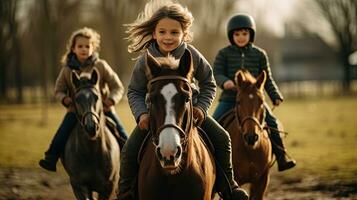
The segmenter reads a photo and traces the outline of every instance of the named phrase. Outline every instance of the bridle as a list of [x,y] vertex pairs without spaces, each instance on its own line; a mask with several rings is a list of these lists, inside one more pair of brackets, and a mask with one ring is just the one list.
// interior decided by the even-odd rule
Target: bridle
[[239,129],[242,130],[243,130],[243,128],[244,124],[248,121],[252,121],[259,127],[260,131],[263,131],[264,127],[264,119],[262,123],[260,123],[259,119],[257,117],[253,116],[246,116],[241,120],[239,115],[238,112],[240,104],[240,103],[237,99],[236,103],[236,107],[234,108],[238,111],[235,112],[236,116],[236,118],[238,121]]
[[[183,82],[188,85],[190,97],[189,98],[186,102],[186,104],[189,104],[187,120],[186,126],[184,129],[176,124],[172,123],[166,124],[164,124],[157,129],[156,131],[151,128],[153,127],[150,127],[150,131],[152,134],[152,141],[155,146],[158,146],[159,140],[158,135],[160,134],[156,134],[167,128],[172,128],[176,129],[179,133],[182,146],[186,144],[188,140],[188,134],[190,131],[193,125],[193,114],[192,110],[193,107],[191,98],[192,94],[191,88],[190,86],[190,82],[188,79],[181,76],[175,75],[167,75],[165,76],[161,76],[151,79],[148,83],[148,91],[150,91],[150,89],[154,83],[165,80],[178,80]],[[149,102],[149,107],[151,107],[151,102]],[[150,115],[150,110],[149,112],[149,117]]]
[[[78,110],[77,104],[74,102],[74,104],[75,111],[77,118],[80,123],[81,127],[85,130],[87,130],[83,127],[85,127],[85,123],[84,121],[87,116],[90,115],[94,116],[97,120],[99,123],[100,121],[100,117],[98,113],[90,111],[87,111],[85,112],[81,115]],[[81,86],[77,88],[76,89],[74,94],[73,97],[81,90],[84,89],[88,89],[92,90],[93,89],[98,95],[99,91],[94,85],[87,84],[89,85],[87,85]],[[75,98],[71,98],[73,99],[73,101],[75,101]],[[98,128],[99,128],[99,126],[95,126]]]

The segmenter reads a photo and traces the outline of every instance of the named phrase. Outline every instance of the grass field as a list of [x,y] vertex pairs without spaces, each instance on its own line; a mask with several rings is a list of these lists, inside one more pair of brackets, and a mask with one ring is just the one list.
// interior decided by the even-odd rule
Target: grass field
[[[290,170],[283,175],[289,177],[295,177],[300,174],[317,176],[322,179],[331,180],[357,181],[357,158],[355,149],[357,145],[357,97],[335,97],[337,98],[319,99],[313,99],[287,100],[279,107],[273,110],[277,117],[283,122],[285,129],[289,134],[285,140],[290,154],[298,161],[298,165],[295,170]],[[0,105],[0,167],[37,168],[37,163],[48,146],[52,137],[64,115],[65,109],[58,104],[48,106],[47,112],[42,106],[26,105]],[[123,102],[116,107],[117,111],[123,122],[129,133],[135,126],[134,119],[126,102]]]

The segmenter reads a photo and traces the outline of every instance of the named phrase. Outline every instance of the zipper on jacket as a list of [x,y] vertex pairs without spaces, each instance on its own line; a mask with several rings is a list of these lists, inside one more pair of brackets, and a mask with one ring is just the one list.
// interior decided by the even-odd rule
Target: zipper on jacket
[[242,50],[241,59],[242,59],[241,64],[241,68],[244,69],[245,69],[244,64],[245,55],[243,51]]

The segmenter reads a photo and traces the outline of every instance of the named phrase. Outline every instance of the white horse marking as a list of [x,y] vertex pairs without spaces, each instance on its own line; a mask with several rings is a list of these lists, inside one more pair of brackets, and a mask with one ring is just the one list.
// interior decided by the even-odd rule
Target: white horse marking
[[[177,147],[180,143],[180,137],[178,131],[174,128],[169,127],[164,129],[163,129],[159,137],[159,145],[161,148],[161,152],[163,156],[169,156],[173,154],[177,151]],[[174,110],[174,105],[173,98],[178,92],[174,84],[173,83],[169,83],[162,88],[160,92],[163,96],[166,101],[165,109],[166,111],[165,122],[163,123],[168,124],[176,124],[176,114]]]

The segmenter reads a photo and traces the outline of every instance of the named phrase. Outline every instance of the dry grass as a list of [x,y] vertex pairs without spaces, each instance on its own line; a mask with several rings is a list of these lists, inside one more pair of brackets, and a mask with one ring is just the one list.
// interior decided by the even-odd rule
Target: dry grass
[[[288,177],[295,177],[300,174],[310,175],[317,175],[322,178],[330,180],[338,179],[343,180],[357,181],[357,158],[354,149],[357,145],[357,126],[356,119],[357,97],[342,97],[341,98],[298,100],[287,100],[280,107],[276,108],[274,112],[283,123],[289,134],[286,141],[289,152],[298,161],[298,165],[295,170],[289,171],[283,174]],[[46,113],[42,106],[18,105],[4,105],[0,106],[0,167],[14,167],[33,168],[37,167],[37,162],[41,158],[64,115],[65,110],[59,105],[49,105]],[[128,132],[131,132],[135,125],[134,119],[126,102],[124,102],[115,107]]]

